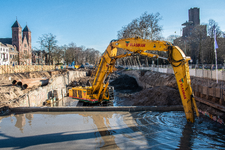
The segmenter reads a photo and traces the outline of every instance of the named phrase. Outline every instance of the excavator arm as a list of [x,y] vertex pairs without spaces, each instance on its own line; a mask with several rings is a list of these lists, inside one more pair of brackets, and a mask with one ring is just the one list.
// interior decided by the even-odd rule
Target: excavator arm
[[[100,95],[103,95],[106,89],[108,84],[104,87],[103,83],[107,76],[114,70],[116,59],[133,55],[138,53],[145,56],[166,59],[156,54],[149,53],[149,51],[163,51],[168,52],[169,56],[167,60],[169,61],[173,68],[177,83],[181,98],[185,113],[186,117],[189,122],[194,122],[194,114],[193,110],[195,111],[197,116],[199,116],[196,103],[193,94],[191,86],[191,82],[190,78],[188,61],[190,60],[190,57],[186,57],[182,50],[178,46],[174,46],[170,43],[163,41],[153,41],[137,38],[130,38],[128,39],[114,40],[110,43],[102,57],[98,67],[96,75],[92,86],[93,88],[93,93],[98,93],[99,102],[104,98]],[[125,54],[116,56],[117,48],[121,48],[129,51],[130,53]]]
[[[106,99],[110,98],[105,94],[109,83],[109,75],[114,71],[115,67],[115,63],[117,59],[138,54],[143,55],[149,57],[165,59],[169,61],[173,68],[181,98],[186,117],[188,122],[194,122],[194,110],[197,116],[199,116],[196,103],[193,94],[191,86],[191,82],[190,78],[188,61],[190,60],[190,57],[186,57],[182,50],[178,47],[171,44],[165,41],[151,41],[146,39],[134,38],[130,38],[128,39],[114,40],[110,42],[110,43],[100,60],[98,67],[96,71],[95,77],[91,87],[85,88],[81,87],[70,91],[69,95],[72,97],[77,98],[81,100],[86,100],[93,103],[96,102],[101,102]],[[168,58],[161,57],[156,54],[150,53],[150,51],[161,51],[168,52]],[[117,48],[121,48],[130,52],[125,54],[117,55]],[[105,80],[108,79],[108,81]]]

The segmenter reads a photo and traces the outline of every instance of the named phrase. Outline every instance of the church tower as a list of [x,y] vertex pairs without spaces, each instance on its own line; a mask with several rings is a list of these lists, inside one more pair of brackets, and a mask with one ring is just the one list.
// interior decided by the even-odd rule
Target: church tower
[[23,30],[23,37],[22,41],[23,45],[22,44],[23,50],[23,52],[27,59],[26,62],[27,64],[31,64],[32,63],[32,59],[31,44],[31,32],[28,27],[27,24]]
[[32,49],[31,48],[31,32],[28,27],[27,24],[23,30],[23,41],[25,37],[26,37],[28,45],[28,50]]
[[22,29],[20,25],[17,20],[16,20],[14,24],[12,26],[12,45],[15,45],[18,51],[19,53],[22,47]]

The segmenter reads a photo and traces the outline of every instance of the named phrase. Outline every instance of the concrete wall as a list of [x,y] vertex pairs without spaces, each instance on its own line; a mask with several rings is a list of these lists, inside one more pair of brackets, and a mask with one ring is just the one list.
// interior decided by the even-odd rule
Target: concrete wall
[[43,102],[47,100],[49,97],[53,96],[53,91],[56,90],[60,99],[61,99],[63,94],[65,95],[66,91],[66,85],[78,78],[86,76],[86,72],[82,71],[70,71],[65,75],[56,77],[49,80],[49,84],[47,86],[39,87],[35,90],[29,92],[19,98],[18,101],[21,107],[33,107],[42,106]]
[[[197,69],[189,69],[190,75],[191,76],[202,77],[216,80],[218,77],[218,80],[222,80],[225,81],[225,71],[219,70],[218,71],[214,70]],[[154,67],[156,66],[148,67],[143,67],[131,66],[127,66],[128,69],[135,70],[146,70],[158,72],[165,73],[175,74],[174,73],[172,68],[163,68],[159,66],[157,67],[158,66]]]

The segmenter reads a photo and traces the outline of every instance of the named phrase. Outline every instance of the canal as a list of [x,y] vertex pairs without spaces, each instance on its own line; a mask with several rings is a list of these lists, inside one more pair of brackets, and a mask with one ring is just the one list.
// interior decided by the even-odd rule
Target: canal
[[141,112],[59,112],[43,112],[29,113],[13,114],[5,116],[0,116],[0,148],[3,149],[66,149],[143,149],[225,149],[225,127],[203,116],[197,118],[194,124],[187,123],[184,113],[182,111],[164,112],[159,112],[143,111]]

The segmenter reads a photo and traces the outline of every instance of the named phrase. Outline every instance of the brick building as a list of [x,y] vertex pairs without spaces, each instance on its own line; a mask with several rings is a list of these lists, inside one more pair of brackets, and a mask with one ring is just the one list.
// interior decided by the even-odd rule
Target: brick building
[[36,51],[32,51],[32,61],[33,65],[44,65],[48,64],[49,58],[49,54],[47,53],[43,50],[42,51],[40,50]]
[[4,44],[8,44],[16,47],[16,49],[18,52],[18,64],[21,65],[31,65],[32,63],[32,58],[31,41],[31,32],[27,25],[25,26],[23,30],[22,29],[20,25],[17,20],[16,20],[12,26],[12,38],[0,38],[0,42]]

